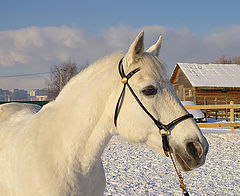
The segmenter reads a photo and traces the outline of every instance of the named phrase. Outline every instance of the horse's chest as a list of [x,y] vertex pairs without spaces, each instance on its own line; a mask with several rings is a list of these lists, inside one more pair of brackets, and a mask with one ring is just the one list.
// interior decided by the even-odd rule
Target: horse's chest
[[103,196],[104,191],[106,183],[106,181],[104,171],[102,164],[102,162],[99,162],[89,173],[85,175],[81,174],[80,173],[76,174],[75,179],[77,181],[73,181],[72,184],[68,182],[68,194],[65,195],[73,196],[78,195],[91,196]]

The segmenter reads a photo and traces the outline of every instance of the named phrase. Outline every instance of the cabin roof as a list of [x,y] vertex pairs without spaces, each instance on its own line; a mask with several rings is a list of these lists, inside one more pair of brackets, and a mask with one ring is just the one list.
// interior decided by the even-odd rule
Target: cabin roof
[[174,70],[172,77],[176,77],[176,71],[180,68],[188,79],[194,88],[195,87],[240,87],[240,65],[234,64],[208,64],[186,63],[177,63]]

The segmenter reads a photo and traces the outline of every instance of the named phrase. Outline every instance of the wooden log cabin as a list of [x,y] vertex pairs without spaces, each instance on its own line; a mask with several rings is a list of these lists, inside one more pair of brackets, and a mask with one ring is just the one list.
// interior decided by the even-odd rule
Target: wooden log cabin
[[237,104],[240,104],[240,65],[234,64],[207,64],[185,63],[177,63],[175,67],[170,80],[173,85],[176,92],[181,101],[192,101],[196,104],[202,105],[209,104],[228,104],[232,101]]

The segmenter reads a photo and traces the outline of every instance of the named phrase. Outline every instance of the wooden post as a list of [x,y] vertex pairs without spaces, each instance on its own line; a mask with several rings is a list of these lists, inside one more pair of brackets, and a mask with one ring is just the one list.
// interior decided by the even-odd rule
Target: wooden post
[[[206,97],[204,95],[204,105],[207,105]],[[207,120],[208,115],[207,117],[207,109],[205,109],[205,117]]]
[[184,86],[182,90],[183,94],[183,98],[184,102],[186,100],[185,96],[186,98],[185,90]]
[[[230,108],[230,122],[233,123],[234,121],[234,108]],[[234,133],[234,128],[235,127],[231,126],[231,133]],[[234,102],[232,101],[230,101],[230,105],[234,105]]]
[[[225,112],[225,116],[227,122],[228,120],[228,109],[226,107]],[[226,96],[225,104],[227,105],[228,103],[227,98]]]
[[196,93],[196,88],[193,88],[193,93],[194,99],[194,103],[197,104]]

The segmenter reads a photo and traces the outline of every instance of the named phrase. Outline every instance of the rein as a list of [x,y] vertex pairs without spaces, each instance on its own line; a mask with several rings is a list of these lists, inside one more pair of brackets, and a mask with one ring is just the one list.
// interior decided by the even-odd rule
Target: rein
[[[181,174],[181,171],[177,169],[177,168],[170,150],[170,148],[168,140],[168,133],[171,128],[179,123],[184,120],[189,118],[193,118],[193,114],[187,114],[180,117],[167,124],[162,123],[158,120],[150,113],[139,99],[129,84],[128,81],[134,74],[141,70],[141,68],[139,67],[135,69],[126,75],[125,75],[124,71],[123,64],[122,65],[123,58],[122,58],[119,63],[118,69],[120,75],[122,79],[121,81],[124,85],[116,106],[114,116],[114,124],[117,128],[117,120],[124,98],[125,93],[126,85],[137,102],[144,111],[153,121],[158,128],[159,130],[159,134],[161,135],[162,139],[163,149],[166,156],[170,158],[173,164],[175,170],[178,176],[179,184],[180,182],[180,187],[182,190],[183,195],[187,196],[189,195],[186,188],[185,184],[183,182],[183,178]],[[161,129],[165,131],[165,133],[161,133]]]

